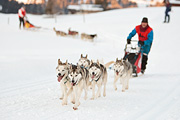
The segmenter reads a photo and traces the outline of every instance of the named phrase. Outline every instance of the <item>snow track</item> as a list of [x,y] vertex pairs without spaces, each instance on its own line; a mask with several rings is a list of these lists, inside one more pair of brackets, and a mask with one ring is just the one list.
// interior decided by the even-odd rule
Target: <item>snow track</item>
[[[60,120],[101,120],[99,119],[107,120],[111,119],[116,120],[180,120],[180,88],[179,55],[180,33],[179,35],[180,8],[173,7],[173,11],[171,14],[171,21],[168,25],[163,23],[165,8],[135,8],[109,11],[100,13],[85,15],[86,23],[83,23],[83,15],[65,15],[57,16],[58,23],[54,23],[54,19],[46,19],[42,16],[28,15],[31,23],[50,29],[46,30],[30,31],[18,29],[18,22],[17,15],[9,14],[11,15],[0,14],[0,56],[0,120]],[[121,92],[121,86],[119,80],[117,83],[117,91],[114,90],[113,85],[114,75],[113,70],[108,70],[107,96],[99,98],[96,100],[90,100],[92,92],[90,89],[88,92],[88,99],[84,101],[84,91],[80,100],[81,104],[76,112],[72,109],[73,105],[68,99],[68,106],[61,106],[62,101],[58,98],[61,96],[61,89],[56,77],[55,69],[57,65],[57,59],[59,58],[63,61],[68,60],[68,62],[76,64],[81,54],[88,54],[88,58],[95,60],[98,59],[103,59],[104,63],[124,57],[124,47],[126,43],[126,38],[129,33],[135,26],[139,24],[144,16],[149,17],[149,23],[154,31],[154,39],[152,48],[149,57],[147,69],[145,75],[130,79],[130,86],[129,90],[125,92]],[[80,40],[80,35],[78,38],[66,37],[57,37],[52,29],[53,27],[65,31],[70,27],[74,30],[87,33],[97,34],[98,36],[94,43]],[[6,23],[8,18],[11,20],[9,25]],[[137,35],[134,39],[136,41]]]

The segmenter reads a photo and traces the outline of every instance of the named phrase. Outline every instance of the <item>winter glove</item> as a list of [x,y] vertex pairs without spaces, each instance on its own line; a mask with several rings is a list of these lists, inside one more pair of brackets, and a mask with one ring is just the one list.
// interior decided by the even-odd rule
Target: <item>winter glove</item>
[[139,41],[139,43],[142,47],[144,45],[144,41]]
[[127,39],[127,44],[131,44],[131,39]]

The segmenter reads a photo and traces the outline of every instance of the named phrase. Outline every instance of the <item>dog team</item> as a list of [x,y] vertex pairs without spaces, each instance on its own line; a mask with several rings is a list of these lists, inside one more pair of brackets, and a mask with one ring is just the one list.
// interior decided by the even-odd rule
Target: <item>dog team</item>
[[[80,33],[76,31],[72,31],[70,27],[68,30],[68,33],[64,32],[65,31],[56,30],[55,27],[53,29],[55,32],[57,36],[64,36],[62,37],[68,36],[77,37],[79,34]],[[82,33],[81,35],[81,39],[84,40],[88,40],[92,42],[93,42],[95,37],[97,37],[97,34],[90,34]]]
[[[62,90],[62,95],[60,98],[62,101],[62,105],[67,105],[68,96],[71,96],[71,101],[74,105],[73,109],[77,111],[79,104],[80,106],[80,98],[83,91],[85,92],[84,100],[88,99],[87,98],[88,90],[92,88],[92,95],[91,100],[98,99],[96,98],[101,97],[101,90],[103,86],[103,95],[105,98],[106,94],[106,87],[108,75],[107,70],[108,69],[110,65],[114,63],[114,89],[117,90],[116,83],[119,78],[120,78],[120,82],[122,85],[122,92],[125,92],[129,87],[129,79],[131,78],[133,69],[132,70],[132,65],[126,60],[121,59],[121,60],[116,59],[116,61],[111,61],[105,64],[100,63],[98,59],[96,62],[91,60],[91,61],[87,58],[87,54],[85,57],[81,54],[81,56],[77,64],[78,65],[69,64],[67,60],[63,63],[59,58],[58,61],[58,65],[56,68],[57,78]],[[98,89],[95,93],[95,85]]]

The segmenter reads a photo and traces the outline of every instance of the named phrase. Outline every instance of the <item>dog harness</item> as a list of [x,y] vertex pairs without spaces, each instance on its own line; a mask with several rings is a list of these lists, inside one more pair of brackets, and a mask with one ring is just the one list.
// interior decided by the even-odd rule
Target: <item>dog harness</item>
[[66,77],[66,81],[63,83],[66,84],[70,79],[67,75]]

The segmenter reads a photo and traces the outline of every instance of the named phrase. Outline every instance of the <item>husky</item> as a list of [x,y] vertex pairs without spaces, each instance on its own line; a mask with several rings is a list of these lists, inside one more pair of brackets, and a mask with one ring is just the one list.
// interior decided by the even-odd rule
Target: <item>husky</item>
[[71,28],[68,29],[68,34],[74,36],[78,36],[79,33],[76,31],[71,31]]
[[60,36],[58,35],[63,36],[67,36],[67,33],[66,33],[62,31],[57,31],[54,27],[53,29],[56,33],[57,36]]
[[[77,110],[79,105],[80,105],[80,99],[83,89],[85,90],[85,96],[84,98],[86,101],[87,97],[87,82],[89,79],[89,74],[87,69],[83,68],[78,65],[73,65],[69,67],[71,68],[70,69],[69,76],[72,87],[70,92],[71,92],[73,88],[73,91],[75,100],[75,104],[73,108],[75,110]],[[68,93],[69,95],[69,92]]]
[[[63,99],[62,104],[63,105],[67,105],[67,99],[68,97],[67,90],[70,90],[71,89],[71,85],[69,75],[68,77],[69,73],[69,68],[70,66],[67,61],[64,63],[61,62],[59,58],[58,61],[58,67],[57,65],[56,70],[58,81],[59,83],[60,81],[60,85],[62,90],[62,96],[60,98],[62,101]],[[73,104],[73,101],[71,97],[71,101]]]
[[129,80],[132,76],[133,69],[131,64],[132,63],[128,62],[128,59],[124,60],[123,59],[119,60],[118,59],[117,57],[115,64],[114,62],[114,74],[115,72],[114,79],[114,89],[117,90],[116,83],[119,78],[120,78],[120,82],[122,85],[122,92],[125,92],[125,88],[127,91],[129,87]]
[[[81,56],[78,62],[78,65],[83,68],[87,69],[89,72],[90,60],[86,57],[88,56],[87,53],[85,57],[83,57],[82,53]],[[88,79],[87,83],[87,87],[88,85],[87,90],[90,85],[90,90],[92,88],[91,83]]]
[[89,69],[90,63],[90,61],[87,57],[87,53],[85,57],[83,57],[82,53],[81,56],[78,62],[78,65],[84,68]]
[[[97,98],[101,96],[101,89],[102,85],[104,85],[104,89],[103,94],[104,98],[106,95],[106,91],[107,75],[107,69],[109,66],[110,65],[113,63],[114,63],[114,61],[108,62],[108,63],[104,65],[100,64],[98,60],[96,61],[98,62],[93,62],[91,59],[91,63],[89,69],[90,82],[92,82],[92,96],[91,100],[97,99]],[[95,94],[95,85],[97,85],[98,89],[97,94],[96,92],[96,97]]]
[[81,39],[84,40],[84,39],[89,40],[92,42],[93,42],[95,37],[97,37],[97,34],[90,34],[82,33],[81,35]]

